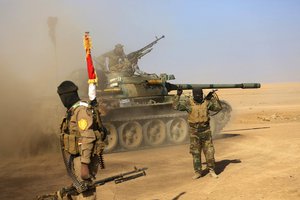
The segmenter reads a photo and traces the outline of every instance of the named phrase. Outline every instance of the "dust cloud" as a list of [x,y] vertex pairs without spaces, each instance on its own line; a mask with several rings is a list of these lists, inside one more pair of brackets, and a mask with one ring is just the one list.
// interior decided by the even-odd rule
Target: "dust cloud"
[[1,140],[0,141],[0,148],[1,156],[9,157],[12,156],[23,156],[37,155],[45,152],[51,150],[51,151],[57,149],[56,135],[58,126],[59,125],[53,126],[57,120],[56,114],[59,110],[58,104],[59,102],[57,98],[43,97],[38,96],[33,90],[38,79],[29,81],[24,80],[19,76],[14,75],[12,76],[6,76],[13,74],[10,70],[6,69],[1,73],[1,79],[5,84],[1,84],[0,89],[3,95],[1,100],[0,109],[1,110],[0,115],[1,122],[0,133]]
[[[89,26],[83,21],[78,21],[78,15],[75,15],[76,11],[70,9],[68,5],[58,1],[49,2],[30,0],[28,1],[10,1],[2,2],[0,8],[1,15],[0,24],[5,24],[5,30],[0,33],[1,44],[0,51],[1,82],[0,86],[2,97],[0,101],[0,107],[1,111],[0,118],[1,122],[0,131],[0,157],[19,156],[29,156],[41,154],[45,152],[54,151],[58,149],[57,145],[60,120],[64,115],[64,109],[56,93],[57,87],[62,80],[70,80],[75,82],[80,88],[79,95],[82,97],[86,91],[87,86],[86,81],[88,77],[85,71],[85,53],[82,42],[83,33],[88,30],[92,29],[96,35],[95,25]],[[110,50],[115,42],[105,37],[105,43],[101,45],[103,51]],[[101,40],[103,43],[103,35],[97,34],[93,39],[93,45],[97,46],[97,41]],[[16,13],[18,13],[18,17],[13,17],[12,10]],[[97,56],[102,53],[93,52],[93,56]],[[7,19],[11,23],[4,23]]]
[[[0,130],[0,157],[8,158],[18,156],[24,157],[42,154],[46,152],[54,151],[58,151],[58,142],[59,124],[61,119],[64,115],[64,109],[56,92],[58,84],[62,81],[67,79],[78,82],[68,76],[75,70],[84,67],[84,50],[82,46],[82,36],[80,31],[77,36],[71,33],[74,28],[72,21],[61,14],[61,10],[56,11],[50,6],[35,1],[34,8],[27,2],[20,1],[18,2],[4,2],[1,11],[2,18],[1,23],[3,19],[11,19],[10,22],[1,33],[0,62],[1,73],[0,74],[0,89],[2,96],[0,103],[0,119],[1,123]],[[12,18],[12,10],[19,14],[20,18]],[[78,41],[75,45],[73,41]],[[62,36],[61,33],[67,34]]]
[[48,17],[47,23],[49,28],[49,36],[56,50],[56,28],[58,20],[58,18],[56,17]]

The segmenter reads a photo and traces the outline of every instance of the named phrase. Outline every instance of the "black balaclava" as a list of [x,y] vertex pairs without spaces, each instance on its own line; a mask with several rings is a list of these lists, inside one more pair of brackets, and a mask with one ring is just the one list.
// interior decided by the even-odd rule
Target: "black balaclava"
[[200,88],[193,88],[192,93],[193,91],[193,97],[194,101],[196,101],[198,103],[202,103],[203,101],[203,90]]
[[64,81],[58,86],[57,90],[57,94],[58,93],[63,104],[67,109],[70,109],[74,104],[80,100],[80,99],[77,92],[78,88],[72,81]]

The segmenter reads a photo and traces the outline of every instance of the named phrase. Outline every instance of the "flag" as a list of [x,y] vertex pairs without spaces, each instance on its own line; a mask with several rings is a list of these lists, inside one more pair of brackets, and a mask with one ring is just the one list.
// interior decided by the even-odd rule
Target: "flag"
[[91,53],[91,49],[92,45],[91,43],[91,39],[89,35],[89,32],[85,32],[83,43],[84,43],[84,47],[86,51],[86,59],[88,75],[89,80],[88,81],[89,86],[88,93],[89,99],[92,101],[96,99],[96,90],[97,80],[97,76],[93,63]]
[[86,58],[87,68],[88,72],[89,82],[97,83],[97,77],[93,63],[91,53],[91,49],[92,45],[90,35],[89,37],[89,32],[85,32],[84,39],[84,47],[86,51]]

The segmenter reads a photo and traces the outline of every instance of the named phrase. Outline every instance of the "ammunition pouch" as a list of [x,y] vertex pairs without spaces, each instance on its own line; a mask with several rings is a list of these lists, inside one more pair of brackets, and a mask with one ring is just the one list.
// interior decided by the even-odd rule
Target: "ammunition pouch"
[[69,134],[68,125],[67,119],[65,118],[64,117],[60,126],[60,129],[62,134],[61,138],[62,136],[63,145],[63,149],[72,155],[79,155],[79,151],[80,152],[78,143],[79,141],[79,136],[78,136],[75,134]]
[[64,133],[62,135],[63,139],[63,143],[64,147],[63,145],[64,150],[71,154],[72,155],[79,155],[79,151],[80,152],[78,143],[79,141],[79,137],[75,136],[77,135],[72,135]]

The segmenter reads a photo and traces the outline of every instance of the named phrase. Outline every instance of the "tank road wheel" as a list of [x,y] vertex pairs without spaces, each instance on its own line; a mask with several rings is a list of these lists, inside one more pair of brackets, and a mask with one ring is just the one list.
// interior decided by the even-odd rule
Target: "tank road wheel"
[[182,143],[185,141],[188,134],[188,126],[187,121],[183,118],[175,118],[167,123],[167,132],[169,141],[173,143],[178,144]]
[[161,120],[155,119],[157,120],[151,120],[144,124],[143,129],[143,133],[145,141],[148,145],[154,146],[158,146],[160,145],[165,141],[166,137],[166,127],[163,121]]
[[125,123],[119,127],[119,139],[121,146],[127,149],[135,149],[140,146],[143,140],[142,127],[139,122],[133,121],[131,122],[129,122]]
[[109,123],[105,123],[104,125],[107,129],[109,131],[109,135],[107,136],[108,138],[108,144],[105,148],[105,152],[112,152],[116,147],[118,143],[118,135],[116,127],[113,124]]

